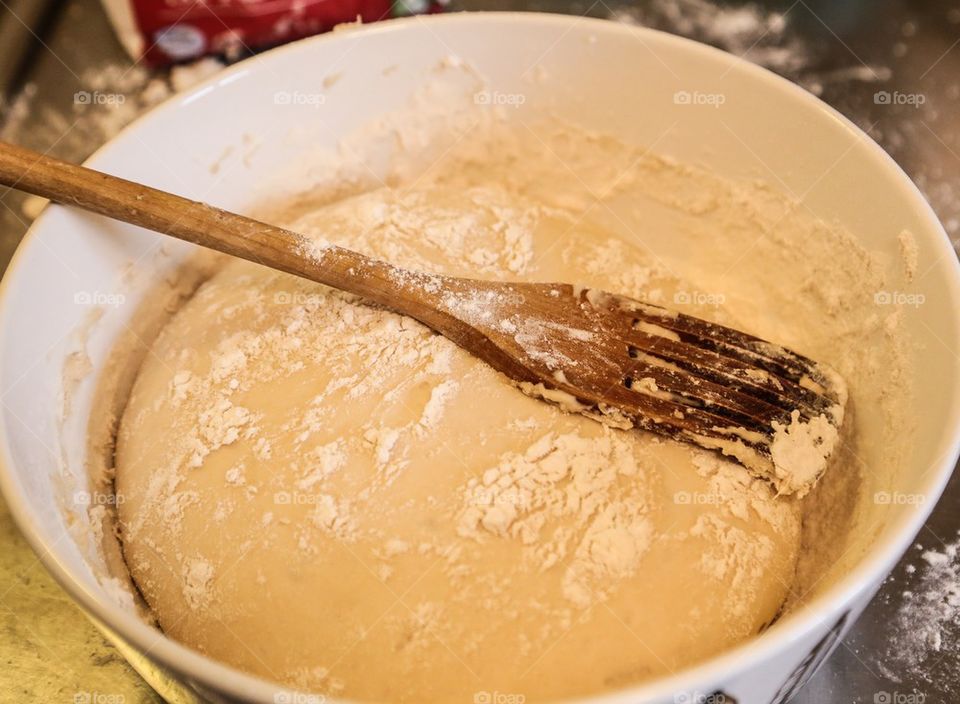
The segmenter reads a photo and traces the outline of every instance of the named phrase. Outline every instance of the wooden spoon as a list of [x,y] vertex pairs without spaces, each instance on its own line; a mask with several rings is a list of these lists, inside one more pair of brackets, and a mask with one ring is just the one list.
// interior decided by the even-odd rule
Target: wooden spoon
[[838,445],[847,394],[843,380],[831,369],[787,349],[736,330],[611,293],[559,283],[492,282],[411,271],[274,226],[8,144],[0,143],[0,183],[64,204],[71,205],[347,291],[427,325],[508,376],[526,392],[620,427],[637,427],[722,452],[773,484],[779,493],[803,495],[817,481]]

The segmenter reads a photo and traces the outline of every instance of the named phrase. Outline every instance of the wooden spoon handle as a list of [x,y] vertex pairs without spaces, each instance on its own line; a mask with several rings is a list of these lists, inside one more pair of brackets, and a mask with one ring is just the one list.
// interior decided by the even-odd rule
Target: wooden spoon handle
[[437,323],[434,307],[423,299],[420,287],[416,286],[418,275],[347,249],[331,245],[311,250],[308,239],[297,233],[140,184],[56,159],[31,150],[0,142],[0,184],[151,230],[348,291],[421,320],[429,325]]

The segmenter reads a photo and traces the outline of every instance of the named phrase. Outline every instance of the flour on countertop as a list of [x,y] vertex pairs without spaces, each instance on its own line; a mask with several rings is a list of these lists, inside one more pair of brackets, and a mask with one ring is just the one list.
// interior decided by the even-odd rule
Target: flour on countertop
[[883,674],[897,683],[902,677],[929,682],[933,676],[954,678],[949,682],[938,681],[938,686],[945,692],[950,685],[960,685],[960,677],[948,668],[944,674],[934,665],[942,658],[950,658],[944,662],[954,662],[960,654],[958,643],[960,636],[960,537],[955,537],[953,541],[936,548],[924,549],[918,544],[915,549],[920,550],[919,561],[906,567],[908,588],[902,593],[902,602],[891,624],[884,659],[877,662]]
[[643,24],[708,43],[746,60],[777,72],[798,82],[812,92],[820,95],[826,85],[860,81],[870,83],[888,81],[892,73],[889,67],[863,64],[855,61],[852,66],[818,71],[816,64],[818,53],[797,33],[789,31],[792,7],[785,12],[769,9],[757,3],[730,4],[703,0],[654,0],[641,6],[614,10],[611,19],[632,24]]
[[31,108],[40,88],[34,84],[25,87],[7,110],[0,137],[12,141],[20,141],[15,137],[29,127],[32,141],[55,146],[57,151],[72,159],[84,159],[93,149],[112,137],[141,114],[177,92],[185,90],[222,69],[224,64],[210,57],[193,63],[174,67],[165,73],[151,73],[143,65],[109,64],[89,68],[82,72],[72,106],[64,112],[49,107],[39,115]]
[[792,72],[803,68],[808,60],[808,51],[802,43],[786,34],[788,20],[785,14],[767,9],[753,3],[732,6],[703,0],[655,0],[638,8],[618,9],[612,13],[611,19],[629,23],[645,24],[710,43],[753,62],[781,72]]

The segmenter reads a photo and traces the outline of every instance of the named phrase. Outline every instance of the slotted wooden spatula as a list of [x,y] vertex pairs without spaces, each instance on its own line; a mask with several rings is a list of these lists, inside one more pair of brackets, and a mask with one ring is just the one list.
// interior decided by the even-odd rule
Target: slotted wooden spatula
[[847,393],[843,380],[831,369],[787,349],[730,328],[606,292],[559,283],[494,282],[415,272],[333,245],[319,243],[297,233],[0,142],[0,184],[162,233],[353,293],[379,305],[419,320],[508,376],[525,391],[624,428],[640,428],[716,450],[737,460],[753,473],[773,483],[779,493],[804,495],[819,478],[838,446]]

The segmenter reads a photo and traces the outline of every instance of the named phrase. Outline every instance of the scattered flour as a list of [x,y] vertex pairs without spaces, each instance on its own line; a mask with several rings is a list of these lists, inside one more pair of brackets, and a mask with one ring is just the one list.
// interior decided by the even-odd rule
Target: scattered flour
[[[902,603],[891,624],[888,643],[883,659],[876,662],[884,675],[899,683],[904,675],[911,679],[933,683],[936,676],[938,691],[947,691],[960,685],[960,675],[950,666],[960,655],[958,640],[960,636],[960,536],[938,549],[922,550],[921,563],[907,566],[909,589],[903,592]],[[942,661],[945,667],[936,667]]]
[[[615,580],[629,575],[643,556],[654,534],[651,524],[644,518],[650,502],[645,485],[654,470],[637,466],[629,441],[613,430],[605,428],[601,438],[589,438],[574,434],[541,436],[524,453],[509,453],[479,478],[470,480],[464,493],[465,507],[459,517],[458,533],[482,541],[484,534],[509,537],[526,545],[525,558],[535,569],[546,570],[569,557],[564,578],[564,595],[579,607],[589,606],[604,589],[615,585]],[[569,528],[550,532],[553,522],[562,517],[570,518]]]
[[185,563],[184,571],[183,594],[190,609],[201,609],[208,605],[211,599],[211,584],[214,578],[214,568],[210,562],[201,558],[192,558]]

